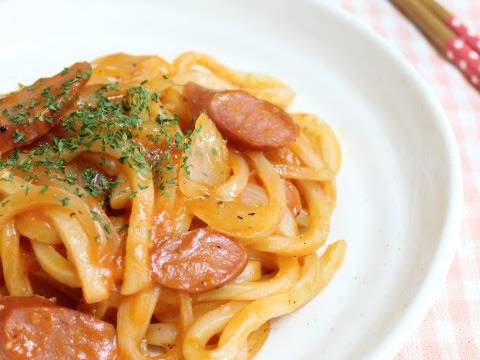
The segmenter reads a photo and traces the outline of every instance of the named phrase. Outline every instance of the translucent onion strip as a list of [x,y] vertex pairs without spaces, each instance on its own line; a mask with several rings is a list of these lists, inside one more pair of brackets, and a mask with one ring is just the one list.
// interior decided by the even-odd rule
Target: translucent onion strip
[[308,227],[309,221],[309,216],[307,211],[304,210],[306,209],[301,209],[300,212],[295,219],[298,226],[301,227]]
[[170,323],[153,323],[149,325],[146,335],[146,337],[148,344],[161,347],[168,348],[174,344],[178,334],[177,325]]
[[194,82],[200,85],[209,89],[218,90],[225,90],[234,89],[235,87],[233,84],[226,80],[219,77],[212,73],[203,71],[195,70],[191,70],[182,72],[175,75],[171,80],[177,85],[183,85],[188,82]]
[[293,238],[297,236],[298,232],[298,227],[294,217],[292,213],[289,209],[286,209],[282,217],[277,230],[278,234],[289,237]]
[[268,195],[269,200],[267,205],[258,207],[248,207],[244,206],[239,198],[229,202],[218,201],[214,196],[186,198],[186,204],[191,212],[215,230],[239,238],[240,240],[261,238],[270,235],[275,229],[278,224],[286,202],[282,180],[275,172],[271,164],[262,153],[256,152],[251,152],[247,154],[251,159],[258,176],[262,182]]
[[[201,196],[208,192],[210,187],[215,187],[225,182],[228,178],[230,174],[229,153],[225,141],[213,122],[204,112],[196,120],[195,126],[196,136],[193,137],[192,143],[184,158],[186,161],[186,168],[180,169],[179,176],[179,182],[180,188],[185,195],[190,196]],[[186,169],[188,167],[188,174]]]
[[240,200],[242,205],[248,207],[256,207],[265,206],[269,202],[268,196],[263,187],[256,184],[250,182],[244,188],[240,195]]
[[168,73],[170,66],[168,62],[158,56],[135,56],[122,53],[118,53],[98,58],[93,62],[93,72],[88,84],[101,84],[117,82],[130,86],[137,85],[145,80],[161,78]]
[[230,163],[233,173],[231,177],[224,183],[216,188],[215,193],[216,197],[220,200],[225,201],[231,201],[235,198],[239,196],[244,189],[248,182],[249,178],[249,168],[247,162],[241,154],[235,151],[231,150],[230,153]]

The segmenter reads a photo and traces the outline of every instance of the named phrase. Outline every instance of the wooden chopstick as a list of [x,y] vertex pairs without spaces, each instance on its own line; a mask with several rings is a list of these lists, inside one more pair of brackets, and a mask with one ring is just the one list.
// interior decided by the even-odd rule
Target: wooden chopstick
[[449,42],[456,37],[455,33],[451,30],[433,13],[418,0],[391,0],[391,2],[409,18],[413,21],[413,22],[433,43],[441,52]]
[[429,9],[439,18],[444,22],[446,23],[452,16],[452,14],[436,1],[434,0],[421,0],[422,4]]
[[[391,0],[392,3],[424,33],[441,53],[457,67],[478,90],[480,90],[480,39],[476,38],[471,31],[434,0]],[[479,51],[475,51],[477,44]]]

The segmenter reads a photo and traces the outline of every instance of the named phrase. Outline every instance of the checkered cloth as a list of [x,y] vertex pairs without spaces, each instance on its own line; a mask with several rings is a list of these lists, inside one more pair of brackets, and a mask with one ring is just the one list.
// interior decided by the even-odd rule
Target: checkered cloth
[[[418,72],[430,86],[433,93],[443,106],[459,144],[463,163],[466,209],[457,252],[447,278],[439,291],[433,306],[422,325],[411,334],[411,338],[403,347],[395,359],[480,359],[480,94],[462,76],[458,70],[441,58],[420,33],[387,0],[338,0],[342,7],[372,27],[388,42],[396,46],[415,67]],[[480,0],[441,0],[446,7],[480,33]]]

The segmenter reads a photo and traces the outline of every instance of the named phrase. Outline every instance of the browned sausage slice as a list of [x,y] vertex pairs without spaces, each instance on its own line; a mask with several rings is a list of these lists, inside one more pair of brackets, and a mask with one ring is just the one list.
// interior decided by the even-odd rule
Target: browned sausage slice
[[269,102],[259,99],[243,91],[237,90],[215,91],[204,88],[192,82],[185,84],[183,89],[192,117],[196,117],[200,112],[205,111],[214,122],[222,134],[233,143],[247,149],[264,150],[282,147],[294,141],[299,133],[299,129],[292,119],[285,111]]
[[154,279],[163,286],[192,293],[196,293],[214,289],[235,278],[242,272],[247,263],[247,254],[244,248],[234,241],[224,235],[203,228],[190,231],[180,236],[162,239],[158,242],[152,256],[152,269]]
[[69,67],[53,77],[39,79],[32,85],[15,92],[9,94],[4,98],[0,100],[0,153],[4,153],[14,148],[31,143],[49,131],[52,127],[56,125],[66,109],[71,105],[78,95],[79,91],[88,80],[91,74],[91,65],[86,62],[80,62]]
[[90,315],[66,308],[57,306],[48,300],[37,296],[31,297],[5,297],[0,299],[0,359],[19,360],[87,359],[98,360],[118,359],[115,331],[113,326]]

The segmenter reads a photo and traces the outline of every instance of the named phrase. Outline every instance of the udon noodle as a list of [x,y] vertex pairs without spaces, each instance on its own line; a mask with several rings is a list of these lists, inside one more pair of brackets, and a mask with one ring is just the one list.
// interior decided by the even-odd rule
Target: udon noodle
[[[280,147],[242,146],[231,140],[208,110],[193,115],[183,88],[191,82],[216,92],[240,90],[286,113],[294,97],[292,90],[280,81],[267,76],[234,71],[203,54],[187,52],[169,62],[157,56],[108,55],[92,62],[92,68],[71,81],[85,81],[76,98],[66,109],[57,110],[58,124],[34,139],[16,129],[11,147],[3,151],[0,172],[0,255],[3,272],[1,292],[4,296],[30,297],[35,294],[54,299],[58,305],[83,312],[115,326],[117,355],[123,359],[252,359],[266,341],[272,320],[293,312],[310,301],[328,284],[343,261],[346,247],[342,240],[327,244],[330,219],[336,203],[335,178],[341,166],[341,151],[335,135],[329,126],[312,114],[288,113],[299,133],[289,144]],[[182,238],[190,231],[201,231],[207,240],[214,233],[226,248],[202,248],[202,256],[190,248],[182,253],[183,242],[173,253],[167,251],[169,241]],[[158,259],[174,258],[179,272],[172,275],[153,270],[157,260],[153,255],[158,247],[164,247]],[[196,279],[195,267],[207,265],[215,277],[210,287]],[[224,269],[217,269],[205,257],[225,259]],[[50,109],[60,106],[43,94]]]

